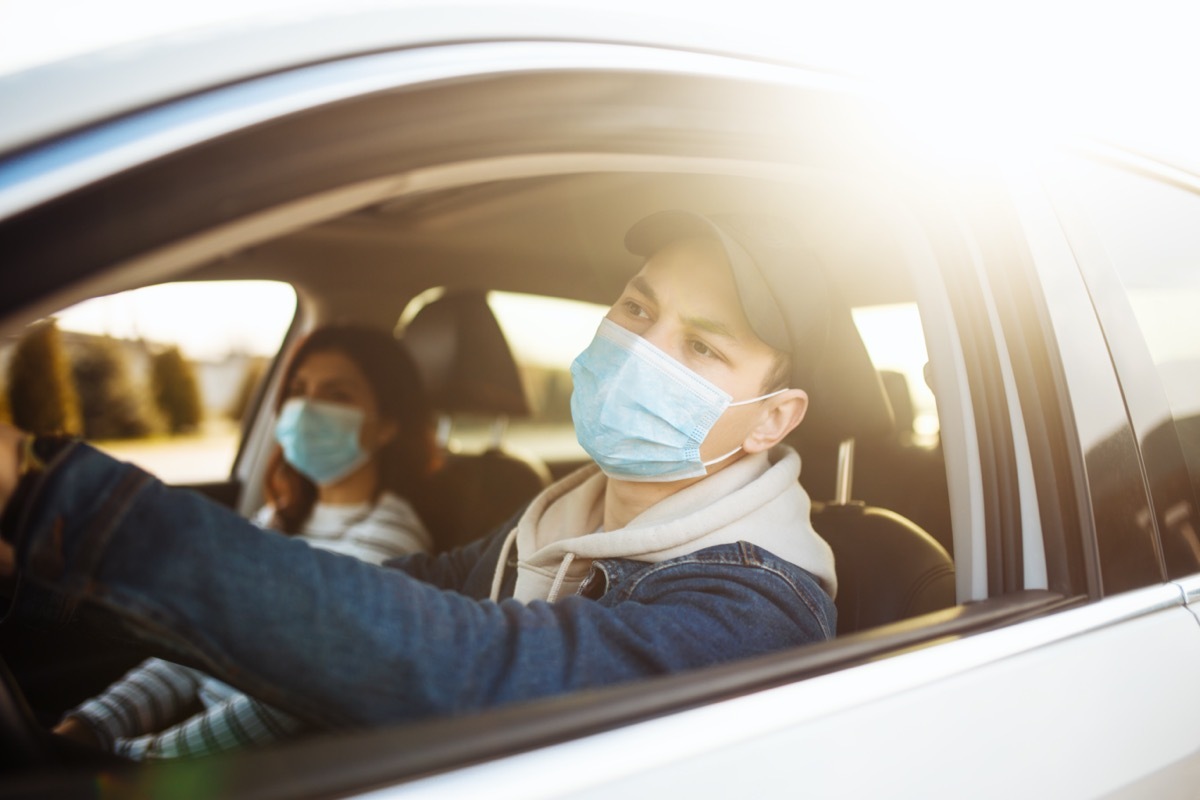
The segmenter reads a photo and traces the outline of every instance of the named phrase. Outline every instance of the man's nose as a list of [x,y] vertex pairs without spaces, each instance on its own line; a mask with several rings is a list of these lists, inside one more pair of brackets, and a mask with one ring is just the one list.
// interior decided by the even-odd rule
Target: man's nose
[[641,335],[648,342],[669,355],[677,361],[682,362],[683,347],[685,340],[680,330],[675,326],[664,320],[657,320],[644,330]]

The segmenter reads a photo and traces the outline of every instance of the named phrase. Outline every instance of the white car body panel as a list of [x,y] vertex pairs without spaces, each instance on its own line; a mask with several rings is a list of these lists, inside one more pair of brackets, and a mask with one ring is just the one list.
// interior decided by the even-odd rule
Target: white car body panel
[[621,796],[776,797],[1097,797],[1200,753],[1200,733],[1191,710],[1199,707],[1200,625],[1180,604],[1179,587],[1165,586],[1141,590],[1011,628],[991,632],[538,751],[369,794],[365,799],[470,797],[486,786],[490,799]]

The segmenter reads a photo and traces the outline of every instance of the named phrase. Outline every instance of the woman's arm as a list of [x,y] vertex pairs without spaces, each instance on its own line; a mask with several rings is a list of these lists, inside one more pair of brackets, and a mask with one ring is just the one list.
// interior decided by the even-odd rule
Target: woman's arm
[[289,737],[303,730],[304,724],[296,718],[239,693],[196,714],[184,721],[159,732],[118,741],[113,749],[115,753],[137,761],[163,759],[198,757],[241,748],[269,744]]
[[158,731],[184,720],[198,705],[198,689],[203,676],[191,668],[152,658],[142,663],[100,694],[69,712],[54,732],[80,741],[79,729],[82,724],[103,750],[114,751],[117,741]]

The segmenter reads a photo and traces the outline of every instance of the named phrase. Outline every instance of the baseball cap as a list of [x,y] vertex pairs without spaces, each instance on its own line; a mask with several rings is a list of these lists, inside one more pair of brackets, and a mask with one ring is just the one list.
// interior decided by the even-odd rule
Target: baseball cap
[[790,356],[793,388],[804,388],[821,359],[828,336],[832,287],[813,256],[796,245],[785,220],[764,215],[706,215],[680,210],[656,212],[634,224],[625,235],[625,246],[632,253],[648,257],[670,243],[681,239],[698,237],[716,239],[725,251],[745,316],[761,341]]

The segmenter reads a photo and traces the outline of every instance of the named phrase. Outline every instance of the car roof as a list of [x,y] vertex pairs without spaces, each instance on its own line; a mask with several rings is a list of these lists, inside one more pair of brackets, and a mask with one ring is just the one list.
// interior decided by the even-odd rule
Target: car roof
[[1186,39],[1191,26],[1147,15],[1090,13],[1082,33],[1077,12],[1051,3],[1003,4],[1003,9],[923,0],[903,4],[866,0],[837,3],[779,3],[772,0],[741,0],[737,3],[670,0],[349,0],[213,0],[199,5],[122,0],[101,4],[69,0],[5,0],[0,13],[0,156],[82,127],[191,93],[301,66],[387,50],[451,43],[513,41],[601,42],[730,55],[875,81],[888,93],[922,95],[931,107],[958,108],[968,103],[1003,121],[1014,98],[1038,112],[1070,106],[1080,126],[1073,129],[1200,174],[1200,111],[1185,101],[1189,77],[1200,71],[1200,54]]
[[[680,17],[678,4],[613,0],[557,0],[553,2],[392,2],[384,6],[370,0],[355,0],[332,8],[326,3],[281,4],[275,0],[251,0],[157,19],[125,29],[98,29],[94,38],[67,37],[61,46],[20,45],[21,39],[54,41],[58,34],[41,28],[49,23],[33,19],[25,33],[11,23],[3,37],[9,40],[0,50],[0,108],[21,109],[0,124],[0,153],[9,152],[85,125],[196,92],[297,67],[387,50],[470,42],[533,41],[600,42],[748,56],[760,60],[798,64],[802,53],[807,67],[838,54],[811,26],[801,26],[786,36],[773,32],[762,15],[734,14],[717,6],[698,5]],[[139,15],[147,10],[139,3],[125,0],[108,9],[106,16],[122,18],[122,6],[135,6]]]

